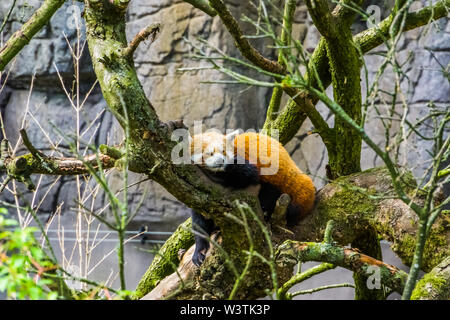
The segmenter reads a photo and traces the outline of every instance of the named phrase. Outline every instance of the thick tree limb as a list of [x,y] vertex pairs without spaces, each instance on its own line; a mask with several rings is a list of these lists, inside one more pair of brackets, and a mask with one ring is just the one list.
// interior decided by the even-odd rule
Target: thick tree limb
[[[135,294],[133,298],[136,299],[140,299],[149,292],[153,290],[160,282],[162,280],[172,273],[179,263],[179,259],[178,254],[180,249],[189,249],[194,243],[194,238],[191,231],[192,225],[191,219],[189,219],[180,225],[174,233],[164,244],[160,249],[149,267],[137,286]],[[192,257],[192,253],[186,253],[183,255]]]
[[[336,224],[335,240],[342,245],[347,245],[368,232],[374,232],[386,240],[392,242],[392,249],[401,259],[404,264],[410,265],[413,257],[419,220],[418,216],[412,209],[396,196],[389,171],[385,168],[375,168],[360,173],[342,177],[330,183],[317,193],[317,204],[313,212],[299,223],[295,230],[295,240],[302,241],[321,241],[326,222],[332,219]],[[429,271],[446,257],[450,255],[450,225],[448,225],[449,214],[443,213],[433,226],[425,247],[422,267],[424,271]],[[399,179],[407,192],[413,193],[416,187],[414,179],[410,173],[402,171]],[[415,202],[420,203],[425,200],[416,195]]]
[[412,294],[411,299],[416,300],[450,300],[450,256],[449,256],[427,274],[420,280],[418,282]]
[[42,5],[20,29],[16,31],[0,50],[0,71],[3,71],[5,67],[22,49],[22,48],[28,44],[35,34],[39,32],[42,28],[51,18],[56,11],[61,7],[65,0],[45,0]]
[[[347,245],[368,232],[374,232],[393,243],[392,248],[407,265],[411,263],[413,255],[415,242],[415,235],[418,223],[417,215],[399,199],[392,198],[395,194],[390,176],[386,168],[375,168],[364,172],[342,177],[327,185],[318,192],[316,206],[312,213],[300,222],[299,226],[293,229],[294,234],[281,232],[276,226],[272,226],[273,241],[277,244],[281,244],[284,240],[289,239],[307,244],[312,241],[320,242],[324,237],[326,226],[329,220],[334,220],[334,227],[333,240],[329,234],[326,238],[328,242],[336,241],[341,246]],[[436,221],[426,245],[423,269],[427,272],[450,254],[450,227],[446,221],[449,217],[444,216]],[[199,291],[195,292],[190,288],[182,289],[176,286],[171,287],[177,291],[176,298],[201,298],[203,294],[212,294],[208,288],[212,288],[211,279],[199,278],[194,271],[195,265],[185,264],[179,271],[183,279],[191,281]],[[290,266],[278,270],[281,284],[292,276],[292,270]],[[413,190],[415,182],[412,176],[408,173],[404,173],[401,180]],[[347,266],[351,268],[351,261],[357,264],[352,267],[358,266],[358,259],[366,256],[353,256],[354,252],[345,253],[357,260],[347,260]],[[212,258],[205,261],[216,266],[215,273],[223,271],[223,266],[219,267],[219,261]],[[251,290],[242,294],[249,299],[263,296],[264,292],[258,295]],[[401,278],[390,279],[395,283],[390,284],[400,290],[398,279],[403,279],[403,274],[393,272]],[[161,287],[147,297],[158,298],[164,284],[160,282]],[[168,281],[173,284],[178,275],[173,274]],[[271,282],[262,277],[269,287]],[[386,266],[385,270],[396,270]],[[371,264],[376,262],[367,258]],[[324,262],[334,262],[323,259]],[[141,291],[141,295],[146,293]],[[165,295],[169,294],[166,290]]]

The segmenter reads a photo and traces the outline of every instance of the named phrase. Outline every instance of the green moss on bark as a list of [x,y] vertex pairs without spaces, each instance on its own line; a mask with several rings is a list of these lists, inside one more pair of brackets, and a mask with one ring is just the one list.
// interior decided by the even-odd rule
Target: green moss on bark
[[435,276],[431,274],[426,274],[417,284],[415,288],[411,297],[411,300],[426,300],[432,297],[431,296],[430,293],[434,291],[442,291],[447,286],[448,286],[447,282],[448,280],[443,277]]
[[412,294],[411,299],[414,300],[446,300],[450,299],[450,255],[438,265],[421,279],[417,283]]
[[136,289],[133,299],[140,299],[149,292],[163,279],[170,274],[174,272],[179,263],[178,253],[181,248],[186,250],[194,244],[194,237],[192,232],[190,231],[192,227],[192,222],[190,218],[179,226],[172,236],[168,239],[160,249],[146,272],[140,281]]

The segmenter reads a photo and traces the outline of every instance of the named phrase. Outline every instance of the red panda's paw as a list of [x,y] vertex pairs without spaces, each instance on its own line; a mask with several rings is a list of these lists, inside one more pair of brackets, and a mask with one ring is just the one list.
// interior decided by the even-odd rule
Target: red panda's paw
[[202,250],[198,250],[199,246],[197,245],[195,249],[194,253],[192,257],[192,262],[199,268],[204,261],[205,259],[205,252],[207,251],[207,247],[206,250],[204,247]]

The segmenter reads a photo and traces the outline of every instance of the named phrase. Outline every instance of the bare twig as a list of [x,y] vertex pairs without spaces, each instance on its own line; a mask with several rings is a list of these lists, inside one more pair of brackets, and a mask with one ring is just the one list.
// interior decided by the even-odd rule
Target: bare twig
[[161,25],[160,23],[156,23],[148,26],[139,32],[133,39],[129,44],[127,48],[123,51],[124,56],[125,56],[131,59],[134,52],[137,48],[141,42],[147,40],[150,36],[150,43],[153,43],[156,39],[161,30]]
[[252,46],[244,36],[242,31],[238,23],[232,15],[222,0],[210,0],[210,4],[216,11],[224,24],[234,39],[237,46],[242,55],[256,65],[267,71],[278,74],[285,74],[286,70],[278,62],[270,60],[266,58]]

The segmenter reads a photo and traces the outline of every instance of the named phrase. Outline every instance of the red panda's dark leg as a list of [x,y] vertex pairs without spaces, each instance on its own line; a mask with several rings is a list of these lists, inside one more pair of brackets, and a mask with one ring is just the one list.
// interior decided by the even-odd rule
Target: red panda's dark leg
[[276,187],[271,184],[267,183],[261,183],[261,188],[259,192],[258,197],[261,207],[265,215],[266,219],[270,219],[271,216],[275,208],[276,202],[282,193]]
[[[260,191],[258,196],[261,207],[266,216],[269,220],[272,214],[275,209],[276,203],[281,194],[278,188],[268,183],[262,183]],[[297,225],[303,213],[302,208],[296,204],[290,203],[287,209],[286,214],[286,223],[288,227],[292,227]]]
[[[238,189],[242,189],[259,183],[259,176],[257,167],[245,160],[236,158],[235,156],[234,163],[224,165],[223,171],[215,171],[202,168],[202,169],[209,177],[213,181],[227,187]],[[204,261],[206,252],[209,247],[209,241],[207,238],[216,228],[213,221],[192,210],[191,214],[192,216],[193,229],[198,233],[194,235],[195,241],[195,249],[192,260],[195,265],[200,266]]]
[[290,203],[287,209],[286,214],[286,223],[288,227],[292,227],[297,225],[304,214],[303,208],[301,206],[291,203]]
[[212,219],[207,219],[202,215],[191,209],[192,223],[193,228],[196,233],[194,234],[195,244],[195,250],[192,259],[193,263],[197,266],[200,266],[203,262],[205,258],[206,253],[209,248],[209,240],[208,238],[215,229],[214,223]]

